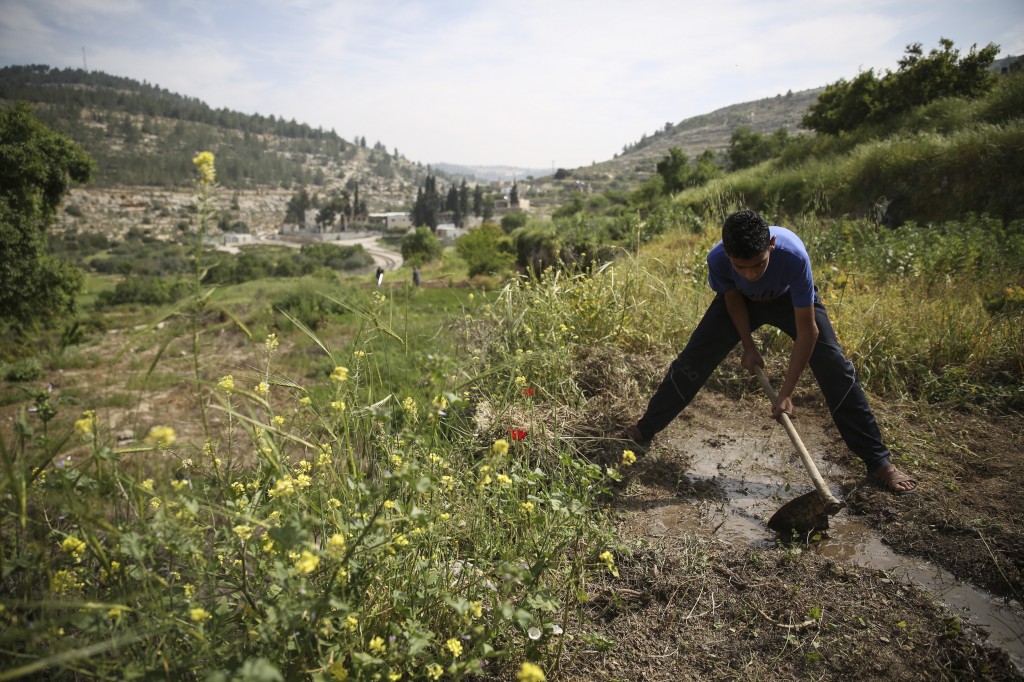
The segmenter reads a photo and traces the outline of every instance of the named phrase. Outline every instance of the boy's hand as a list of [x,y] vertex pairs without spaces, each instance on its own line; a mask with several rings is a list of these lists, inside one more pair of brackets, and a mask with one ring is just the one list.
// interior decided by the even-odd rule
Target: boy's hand
[[754,375],[754,368],[759,367],[764,368],[764,362],[762,357],[758,350],[756,348],[744,349],[741,360],[741,364],[744,369]]
[[779,395],[777,403],[772,408],[772,416],[776,421],[780,420],[783,413],[787,414],[791,418],[793,418],[793,403],[790,396],[784,396]]

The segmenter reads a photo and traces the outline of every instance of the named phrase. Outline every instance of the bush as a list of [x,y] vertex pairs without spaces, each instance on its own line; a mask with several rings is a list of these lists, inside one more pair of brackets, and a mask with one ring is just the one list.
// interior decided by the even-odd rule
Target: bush
[[414,232],[407,235],[401,240],[401,252],[404,260],[411,265],[422,265],[433,261],[440,257],[442,248],[439,240],[429,228],[419,226]]

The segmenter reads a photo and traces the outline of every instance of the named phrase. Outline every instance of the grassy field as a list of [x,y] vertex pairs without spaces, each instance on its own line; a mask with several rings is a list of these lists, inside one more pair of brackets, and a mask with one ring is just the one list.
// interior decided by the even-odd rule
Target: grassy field
[[[596,270],[551,272],[495,287],[448,286],[457,280],[450,265],[424,270],[424,281],[446,285],[412,288],[403,275],[379,290],[365,276],[259,280],[194,294],[168,308],[122,307],[93,314],[106,321],[75,345],[41,354],[30,377],[5,382],[7,424],[0,436],[5,512],[0,521],[2,680],[50,672],[58,678],[132,676],[178,679],[453,679],[480,674],[492,679],[541,679],[541,669],[553,673],[568,642],[561,635],[583,602],[592,577],[616,572],[619,552],[603,502],[632,461],[624,452],[600,462],[584,455],[590,439],[612,430],[646,395],[638,363],[670,356],[680,347],[710,299],[703,256],[717,238],[714,225],[669,234]],[[980,219],[948,226],[890,231],[865,224],[806,220],[792,226],[805,238],[817,267],[818,284],[844,345],[873,394],[1013,411],[1024,404],[1024,310],[1021,230]],[[788,340],[765,333],[760,339],[774,353],[785,354]],[[96,290],[110,282],[90,280],[85,307]]]

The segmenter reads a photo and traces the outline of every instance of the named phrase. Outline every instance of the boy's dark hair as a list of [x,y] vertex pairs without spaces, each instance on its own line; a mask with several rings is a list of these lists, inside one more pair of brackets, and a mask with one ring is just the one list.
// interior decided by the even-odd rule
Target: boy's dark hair
[[728,255],[736,258],[747,259],[752,258],[769,249],[771,237],[768,224],[762,216],[751,210],[743,210],[734,213],[727,217],[723,225],[722,234],[723,245]]

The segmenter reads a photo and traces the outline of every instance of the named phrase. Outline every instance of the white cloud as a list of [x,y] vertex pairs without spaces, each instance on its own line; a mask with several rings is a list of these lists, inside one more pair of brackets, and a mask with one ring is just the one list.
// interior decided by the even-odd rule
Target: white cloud
[[78,66],[85,46],[90,67],[154,83],[216,106],[283,117],[335,129],[348,139],[361,134],[422,162],[500,163],[571,167],[605,159],[625,145],[670,123],[732,104],[827,84],[867,68],[893,68],[909,41],[933,47],[940,35],[952,38],[963,51],[973,43],[1000,42],[1009,53],[1022,51],[1024,9],[1018,0],[722,0],[711,3],[647,0],[625,3],[584,0],[521,0],[517,2],[442,0],[248,0],[167,0],[0,0],[0,59],[5,63],[48,63],[55,66]]

